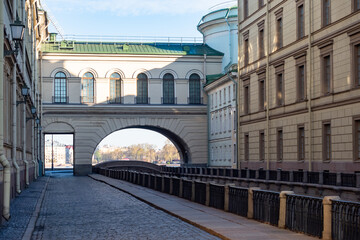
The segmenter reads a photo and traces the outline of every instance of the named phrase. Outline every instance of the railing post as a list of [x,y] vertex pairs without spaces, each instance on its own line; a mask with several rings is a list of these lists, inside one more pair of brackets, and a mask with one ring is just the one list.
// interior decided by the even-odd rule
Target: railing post
[[266,170],[266,175],[265,179],[268,180],[270,179],[270,170]]
[[192,180],[192,190],[191,201],[194,202],[195,202],[195,189],[196,191],[195,186],[195,180]]
[[249,179],[250,177],[250,169],[246,169],[246,178]]
[[280,192],[280,203],[279,216],[278,227],[281,228],[285,228],[286,220],[286,210],[287,212],[286,205],[286,201],[287,195],[294,194],[294,192],[292,191],[284,191]]
[[294,182],[294,171],[289,171],[289,182]]
[[277,176],[276,180],[279,181],[281,181],[281,169],[277,169]]
[[327,196],[323,198],[323,228],[322,239],[325,240],[331,240],[332,238],[332,210],[332,200],[340,200],[340,197],[338,196]]
[[143,180],[142,178],[143,182],[142,180],[142,186],[146,187],[146,183],[147,173],[144,173]]
[[260,170],[258,169],[256,170],[255,171],[255,179],[259,179],[259,174],[260,176],[259,172],[260,174]]
[[183,182],[181,177],[179,180],[179,197],[181,198],[183,195]]
[[208,206],[209,206],[210,202],[210,182],[206,182],[206,200],[205,205]]
[[319,184],[322,185],[324,184],[324,172],[322,171],[320,172],[319,173]]
[[304,170],[306,171],[303,171],[303,183],[308,183],[308,171]]
[[224,189],[224,209],[225,211],[229,211],[229,187],[231,186],[235,186],[235,184],[225,184]]
[[253,187],[248,189],[248,210],[247,217],[250,219],[252,219],[254,215],[254,211],[253,196],[253,191],[255,190],[259,190],[261,189],[257,187]]

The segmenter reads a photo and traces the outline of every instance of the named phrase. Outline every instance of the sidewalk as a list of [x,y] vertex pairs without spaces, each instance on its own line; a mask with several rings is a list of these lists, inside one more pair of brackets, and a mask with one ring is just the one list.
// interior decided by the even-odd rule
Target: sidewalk
[[212,234],[220,237],[224,239],[251,240],[295,240],[318,239],[312,237],[282,229],[266,224],[262,223],[220,210],[199,204],[171,195],[133,184],[123,181],[106,177],[98,174],[92,174],[88,176],[95,180],[102,182],[127,193],[153,206],[181,219],[198,227]]

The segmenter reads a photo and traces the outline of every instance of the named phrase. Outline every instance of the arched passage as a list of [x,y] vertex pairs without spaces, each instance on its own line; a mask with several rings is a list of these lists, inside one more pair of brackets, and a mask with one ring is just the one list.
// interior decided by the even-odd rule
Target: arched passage
[[[149,126],[138,126],[134,125],[113,132],[103,138],[94,151],[93,164],[99,163],[103,161],[120,160],[122,159],[127,160],[136,160],[152,162],[159,164],[166,164],[166,160],[170,161],[175,159],[180,161],[181,164],[187,164],[189,157],[189,147],[180,137],[168,130],[159,127]],[[140,155],[145,156],[142,160],[142,157],[136,158],[135,153],[130,151],[139,148],[145,151]],[[164,150],[166,143],[165,139],[169,141],[167,150]]]

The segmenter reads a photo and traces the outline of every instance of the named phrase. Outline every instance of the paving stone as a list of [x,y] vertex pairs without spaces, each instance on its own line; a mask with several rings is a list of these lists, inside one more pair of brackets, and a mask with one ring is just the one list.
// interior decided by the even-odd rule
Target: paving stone
[[218,238],[179,219],[154,208],[147,204],[127,194],[102,183],[95,181],[88,177],[75,177],[69,174],[53,174],[49,181],[40,213],[33,234],[32,239],[122,239],[130,240],[141,239],[171,239],[178,240],[195,239],[193,240],[219,239]]

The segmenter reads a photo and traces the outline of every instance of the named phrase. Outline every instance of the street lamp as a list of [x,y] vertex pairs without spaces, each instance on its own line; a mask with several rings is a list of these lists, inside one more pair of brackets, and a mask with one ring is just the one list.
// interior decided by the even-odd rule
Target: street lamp
[[19,44],[23,39],[25,26],[18,18],[13,22],[15,23],[10,24],[12,38],[15,43],[15,50],[6,51],[4,52],[4,56],[12,55],[13,54],[17,55],[19,48]]
[[36,107],[34,106],[31,107],[31,112],[33,115],[36,114]]
[[27,86],[23,86],[21,89],[21,93],[23,97],[24,100],[22,101],[17,101],[16,104],[17,105],[21,104],[26,102],[25,98],[26,100],[26,98],[29,94],[29,88]]

